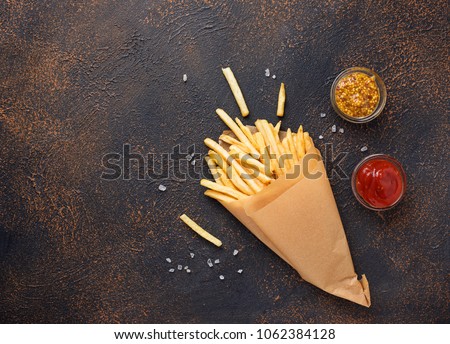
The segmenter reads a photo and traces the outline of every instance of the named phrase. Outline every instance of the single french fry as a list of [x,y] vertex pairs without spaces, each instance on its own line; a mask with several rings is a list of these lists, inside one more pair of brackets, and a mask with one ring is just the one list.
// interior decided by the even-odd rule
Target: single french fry
[[284,83],[281,83],[278,99],[277,114],[278,117],[283,117],[284,115],[285,104],[286,98],[285,87]]
[[287,131],[286,136],[289,149],[293,157],[294,164],[297,164],[299,161],[296,149],[296,146],[293,139],[292,133],[290,127]]
[[179,218],[186,224],[194,231],[202,237],[217,246],[220,247],[222,246],[222,242],[220,240],[209,233],[201,227],[186,215],[182,214]]
[[281,120],[279,121],[278,122],[274,128],[275,130],[276,135],[279,135],[279,133],[281,125]]
[[243,117],[247,117],[249,115],[249,111],[244,98],[242,92],[234,75],[232,71],[229,67],[225,68],[222,68],[222,71],[228,83],[237,103],[240,109],[241,113]]
[[306,152],[304,138],[303,133],[303,129],[302,125],[300,125],[298,130],[297,137],[298,141],[297,142],[297,151],[299,159],[300,159],[304,156]]
[[203,186],[216,191],[221,192],[229,196],[239,199],[246,197],[246,195],[239,191],[233,189],[226,186],[220,185],[216,183],[206,179],[202,179],[200,183]]
[[292,133],[293,141],[296,148],[297,156],[300,162],[300,155],[297,148],[298,148],[299,143],[298,142],[298,138],[296,133]]
[[278,159],[280,155],[279,149],[278,151],[277,139],[278,135],[275,135],[275,131],[274,127],[270,124],[269,124],[267,120],[262,120],[262,124],[265,131],[268,139],[271,146],[273,145],[274,151],[276,154]]
[[235,120],[239,127],[242,131],[247,137],[251,144],[258,150],[257,142],[255,140],[249,128],[242,123],[240,119],[236,117]]
[[205,145],[207,146],[214,151],[229,164],[231,165],[231,160],[227,151],[215,141],[209,138],[206,138],[204,141]]
[[263,127],[264,127],[268,137],[271,147],[273,146],[273,153],[274,151],[276,157],[275,158],[276,163],[275,166],[277,175],[281,175],[284,174],[283,168],[280,167],[280,163],[281,153],[278,144],[279,139],[278,135],[275,135],[275,131],[274,127],[265,120],[262,121]]
[[289,149],[287,141],[287,140],[286,136],[279,144],[280,148],[281,151],[282,149],[282,158],[284,162],[284,166],[286,171],[292,170],[291,169],[293,165],[293,161],[292,154]]
[[279,122],[275,127],[271,124],[269,124],[270,129],[272,130],[272,134],[274,137],[277,144],[282,142],[281,141],[279,136],[279,132],[280,126],[278,124],[282,125],[280,120]]
[[204,196],[205,195],[219,201],[227,202],[231,202],[237,200],[234,198],[217,191],[212,190],[208,190],[204,192]]
[[[290,170],[291,166],[290,157],[290,153],[289,155],[288,150],[285,149],[285,144],[284,146],[283,142],[277,142],[278,148],[280,152],[280,158],[279,158],[281,166],[280,166],[285,174],[286,172],[286,171]],[[284,141],[286,142],[286,138]],[[281,161],[282,162],[284,163],[281,164]]]
[[224,110],[219,108],[220,109],[215,109],[217,114],[222,120],[232,131],[241,142],[249,148],[251,154],[258,158],[259,154],[259,153],[249,140],[247,137],[239,127],[232,119]]

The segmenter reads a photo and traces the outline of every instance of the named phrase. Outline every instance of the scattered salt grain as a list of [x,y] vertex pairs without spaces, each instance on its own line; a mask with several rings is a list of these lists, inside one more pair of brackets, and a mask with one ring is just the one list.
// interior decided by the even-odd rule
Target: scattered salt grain
[[193,158],[193,156],[189,154],[187,155],[186,156],[187,161],[191,161]]
[[215,264],[219,264],[220,262],[219,258],[218,260],[217,258],[214,262]]
[[186,269],[186,273],[191,273],[191,270],[190,269]]
[[270,70],[268,69],[265,70],[265,75],[266,77],[270,77]]
[[207,263],[210,268],[213,267],[213,264],[211,259],[209,259],[208,258]]
[[178,264],[177,269],[181,271],[183,268],[183,266],[182,265],[179,265]]
[[240,274],[242,274],[243,270],[241,269],[240,269],[236,271]]
[[274,75],[276,74],[272,75],[272,79],[276,79],[276,75]]
[[166,258],[166,260],[169,264],[170,263],[173,261],[169,258]]
[[320,113],[320,117],[322,118],[326,117],[326,114],[324,113]]
[[183,81],[186,82],[187,82],[187,74],[183,74]]
[[186,266],[185,265],[184,270],[188,270],[188,266]]
[[323,138],[323,136],[321,135],[319,135],[319,139],[322,140]]
[[168,272],[172,273],[176,270],[173,268],[172,268],[168,270],[170,271]]
[[192,160],[191,165],[195,166],[194,165],[196,164],[196,160]]
[[167,187],[161,184],[158,186],[159,191],[163,191],[162,192],[166,191]]
[[226,278],[222,275],[220,275],[219,278],[220,280],[224,280]]
[[339,133],[342,133],[340,134],[344,133],[344,129],[342,128],[340,128],[339,131]]
[[334,134],[336,131],[336,125],[333,125],[331,129]]
[[236,256],[239,252],[236,248],[233,252],[233,256]]
[[191,258],[194,258],[195,256],[195,254],[191,252],[190,255]]
[[361,152],[364,152],[368,150],[368,147],[367,146],[363,146],[361,149]]

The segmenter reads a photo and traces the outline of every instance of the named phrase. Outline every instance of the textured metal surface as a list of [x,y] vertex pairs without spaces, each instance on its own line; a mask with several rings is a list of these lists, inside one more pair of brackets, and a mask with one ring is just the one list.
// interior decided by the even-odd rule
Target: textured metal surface
[[[254,1],[80,1],[76,2],[8,0],[0,2],[0,322],[260,322],[364,322],[448,322],[448,151],[447,22],[445,1]],[[348,181],[331,180],[358,272],[368,274],[374,304],[369,310],[327,294],[302,281],[291,268],[258,241],[220,205],[203,196],[197,180],[164,182],[168,189],[163,193],[158,191],[159,182],[133,180],[101,181],[101,158],[107,152],[121,152],[123,143],[130,143],[134,151],[162,153],[179,144],[184,148],[194,144],[201,153],[207,152],[201,142],[206,136],[217,137],[224,127],[213,113],[218,105],[237,115],[237,106],[220,71],[220,66],[231,65],[242,87],[251,112],[246,124],[263,117],[274,122],[279,81],[285,81],[288,99],[283,128],[296,127],[302,122],[323,149],[325,142],[334,143],[336,152],[350,152],[342,166],[348,175],[356,163],[368,153],[385,152],[401,160],[408,176],[408,191],[401,206],[379,215],[357,204]],[[333,79],[341,69],[358,65],[375,69],[387,83],[388,101],[384,114],[367,126],[346,123],[333,113],[329,100],[329,89]],[[177,216],[185,212],[223,239],[224,249],[217,249],[189,233]],[[169,273],[165,257],[192,268],[192,274]],[[209,270],[206,258],[221,258],[221,264]],[[345,129],[344,134],[331,134],[332,124]],[[276,80],[264,77],[266,67],[277,76]],[[370,147],[367,153],[359,152],[363,145]],[[236,257],[231,256],[234,248],[241,250]],[[188,74],[188,83],[183,83],[182,74]],[[245,269],[241,276],[234,272],[239,268]],[[190,249],[197,257],[189,259]]]

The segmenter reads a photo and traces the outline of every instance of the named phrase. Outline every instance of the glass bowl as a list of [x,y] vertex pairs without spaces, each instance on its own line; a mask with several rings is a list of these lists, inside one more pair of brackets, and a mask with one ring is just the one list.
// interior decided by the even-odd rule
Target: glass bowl
[[[402,166],[397,160],[390,156],[383,154],[375,154],[368,156],[359,162],[356,166],[352,174],[351,181],[352,190],[354,195],[359,202],[361,204],[368,209],[378,211],[382,211],[390,209],[397,205],[403,198],[406,191],[406,175]],[[384,160],[392,164],[398,171],[400,175],[402,182],[402,188],[401,193],[397,200],[389,206],[383,207],[376,207],[366,201],[359,193],[357,189],[356,184],[357,175],[360,169],[363,165],[372,160]]]
[[[382,79],[373,71],[367,68],[361,67],[353,67],[345,70],[338,75],[334,81],[331,88],[330,97],[332,105],[337,114],[344,119],[350,122],[355,123],[366,123],[374,119],[380,115],[384,108],[386,103],[387,97],[387,93],[385,85]],[[378,103],[376,107],[370,115],[362,117],[356,117],[345,114],[338,106],[336,102],[336,88],[340,80],[344,77],[353,73],[363,73],[369,76],[374,78],[375,82],[379,91],[379,98]]]

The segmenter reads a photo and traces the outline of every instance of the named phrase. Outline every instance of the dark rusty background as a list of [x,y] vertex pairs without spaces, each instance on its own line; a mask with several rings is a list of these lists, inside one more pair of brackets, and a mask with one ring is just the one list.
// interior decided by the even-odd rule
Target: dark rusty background
[[[80,1],[2,0],[0,10],[0,322],[97,323],[190,322],[323,323],[448,322],[448,129],[448,84],[447,3],[443,1],[225,1],[120,1],[90,0]],[[245,94],[251,113],[245,124],[264,117],[274,123],[279,82],[286,82],[288,100],[284,128],[305,124],[323,152],[325,142],[333,143],[336,152],[349,152],[342,165],[348,175],[358,161],[369,153],[385,152],[402,161],[409,180],[407,196],[396,209],[380,214],[363,209],[353,197],[349,181],[332,180],[357,272],[367,274],[374,304],[369,310],[327,294],[302,281],[297,273],[257,240],[219,204],[203,196],[197,180],[165,181],[167,192],[158,191],[159,180],[101,181],[103,154],[122,151],[123,143],[131,144],[134,152],[168,153],[176,143],[185,149],[193,144],[204,155],[203,139],[208,136],[216,138],[225,127],[213,113],[219,106],[236,115],[238,109],[219,67],[231,65]],[[375,69],[385,79],[389,98],[383,115],[366,126],[347,123],[333,113],[329,100],[330,83],[341,69],[359,65]],[[177,217],[185,212],[223,239],[224,247],[220,250],[191,234]],[[192,268],[192,273],[169,273],[165,257]],[[221,263],[210,270],[205,263],[208,257],[221,259]],[[345,129],[345,134],[331,134],[332,124]],[[277,76],[276,81],[263,75],[267,67]],[[370,147],[368,153],[359,152],[363,145]],[[240,250],[239,256],[232,257],[234,247]],[[183,83],[182,74],[188,74],[188,83]],[[235,272],[239,267],[245,270],[241,276]],[[190,249],[197,257],[189,259]]]

